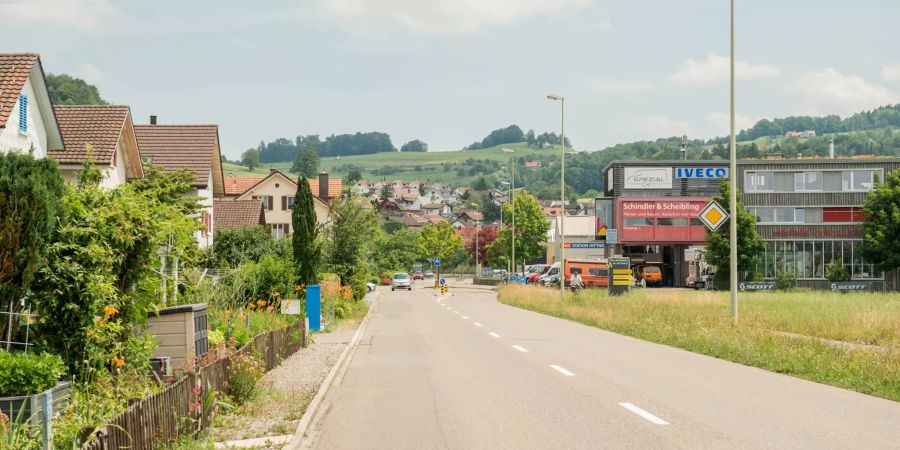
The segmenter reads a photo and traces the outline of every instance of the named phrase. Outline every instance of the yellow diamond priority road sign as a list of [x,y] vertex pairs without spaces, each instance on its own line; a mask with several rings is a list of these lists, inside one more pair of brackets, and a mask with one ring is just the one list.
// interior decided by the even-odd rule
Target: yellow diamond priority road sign
[[702,211],[699,216],[700,220],[705,224],[710,231],[715,231],[728,220],[729,216],[727,212],[715,201],[710,201]]

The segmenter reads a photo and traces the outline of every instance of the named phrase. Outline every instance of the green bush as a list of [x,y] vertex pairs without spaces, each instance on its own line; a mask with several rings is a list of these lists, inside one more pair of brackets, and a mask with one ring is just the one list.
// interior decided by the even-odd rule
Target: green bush
[[828,281],[833,282],[845,282],[850,281],[851,275],[844,265],[837,259],[833,259],[825,266],[825,276]]
[[258,358],[248,353],[249,354],[235,355],[231,360],[229,366],[228,393],[236,403],[241,404],[252,398],[257,393],[257,382],[264,374],[265,370],[262,361]]
[[775,288],[779,290],[790,290],[795,288],[797,284],[797,277],[796,272],[789,270],[787,271],[778,271],[776,274],[775,284]]
[[36,394],[44,391],[54,386],[66,372],[64,363],[59,356],[45,353],[38,354],[34,353],[10,353],[0,351],[0,396],[16,396]]

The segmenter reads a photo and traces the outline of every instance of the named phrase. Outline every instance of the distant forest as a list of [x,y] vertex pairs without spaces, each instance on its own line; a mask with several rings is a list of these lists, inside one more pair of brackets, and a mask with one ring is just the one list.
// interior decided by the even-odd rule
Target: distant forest
[[[547,145],[560,145],[560,137],[554,132],[545,132],[539,135],[535,134],[534,130],[530,129],[525,133],[518,125],[511,125],[507,127],[494,130],[487,136],[480,141],[477,141],[464,148],[464,150],[474,150],[493,147],[498,145],[524,142],[531,147],[542,148]],[[566,140],[566,146],[571,148],[571,141],[567,136]]]
[[293,161],[299,149],[306,148],[314,148],[320,156],[342,156],[372,154],[383,152],[396,152],[397,148],[392,144],[389,134],[380,132],[359,132],[352,134],[330,135],[323,140],[316,134],[304,136],[299,136],[295,139],[280,138],[268,143],[261,141],[258,147],[261,163],[287,162]]
[[[738,141],[748,141],[767,136],[781,136],[790,131],[799,131],[814,130],[818,134],[863,131],[886,127],[900,127],[900,104],[879,107],[872,110],[857,113],[842,119],[836,115],[830,115],[822,117],[798,116],[792,116],[773,120],[765,119],[760,120],[751,128],[740,131],[736,137]],[[712,139],[710,143],[720,143],[727,144],[727,137]]]

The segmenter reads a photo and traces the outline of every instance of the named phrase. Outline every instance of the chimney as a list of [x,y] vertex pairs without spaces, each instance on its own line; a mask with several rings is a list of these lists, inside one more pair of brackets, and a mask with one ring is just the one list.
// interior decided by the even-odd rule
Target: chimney
[[274,166],[270,166],[270,174],[273,173],[277,172],[279,170]]
[[155,115],[151,115],[150,118],[150,125],[157,125],[157,116]]
[[321,172],[319,175],[319,197],[322,201],[329,202],[329,191],[328,187],[329,181],[329,175],[325,172]]

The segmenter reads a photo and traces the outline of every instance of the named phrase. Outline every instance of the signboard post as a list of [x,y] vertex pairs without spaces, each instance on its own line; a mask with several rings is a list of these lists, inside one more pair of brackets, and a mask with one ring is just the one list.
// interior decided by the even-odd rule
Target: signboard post
[[627,293],[632,283],[632,275],[630,262],[630,258],[626,257],[611,257],[608,259],[609,265],[609,272],[608,293],[612,296],[617,296]]
[[616,244],[617,244],[618,240],[618,230],[616,229],[607,229],[606,232],[606,243],[611,245]]

